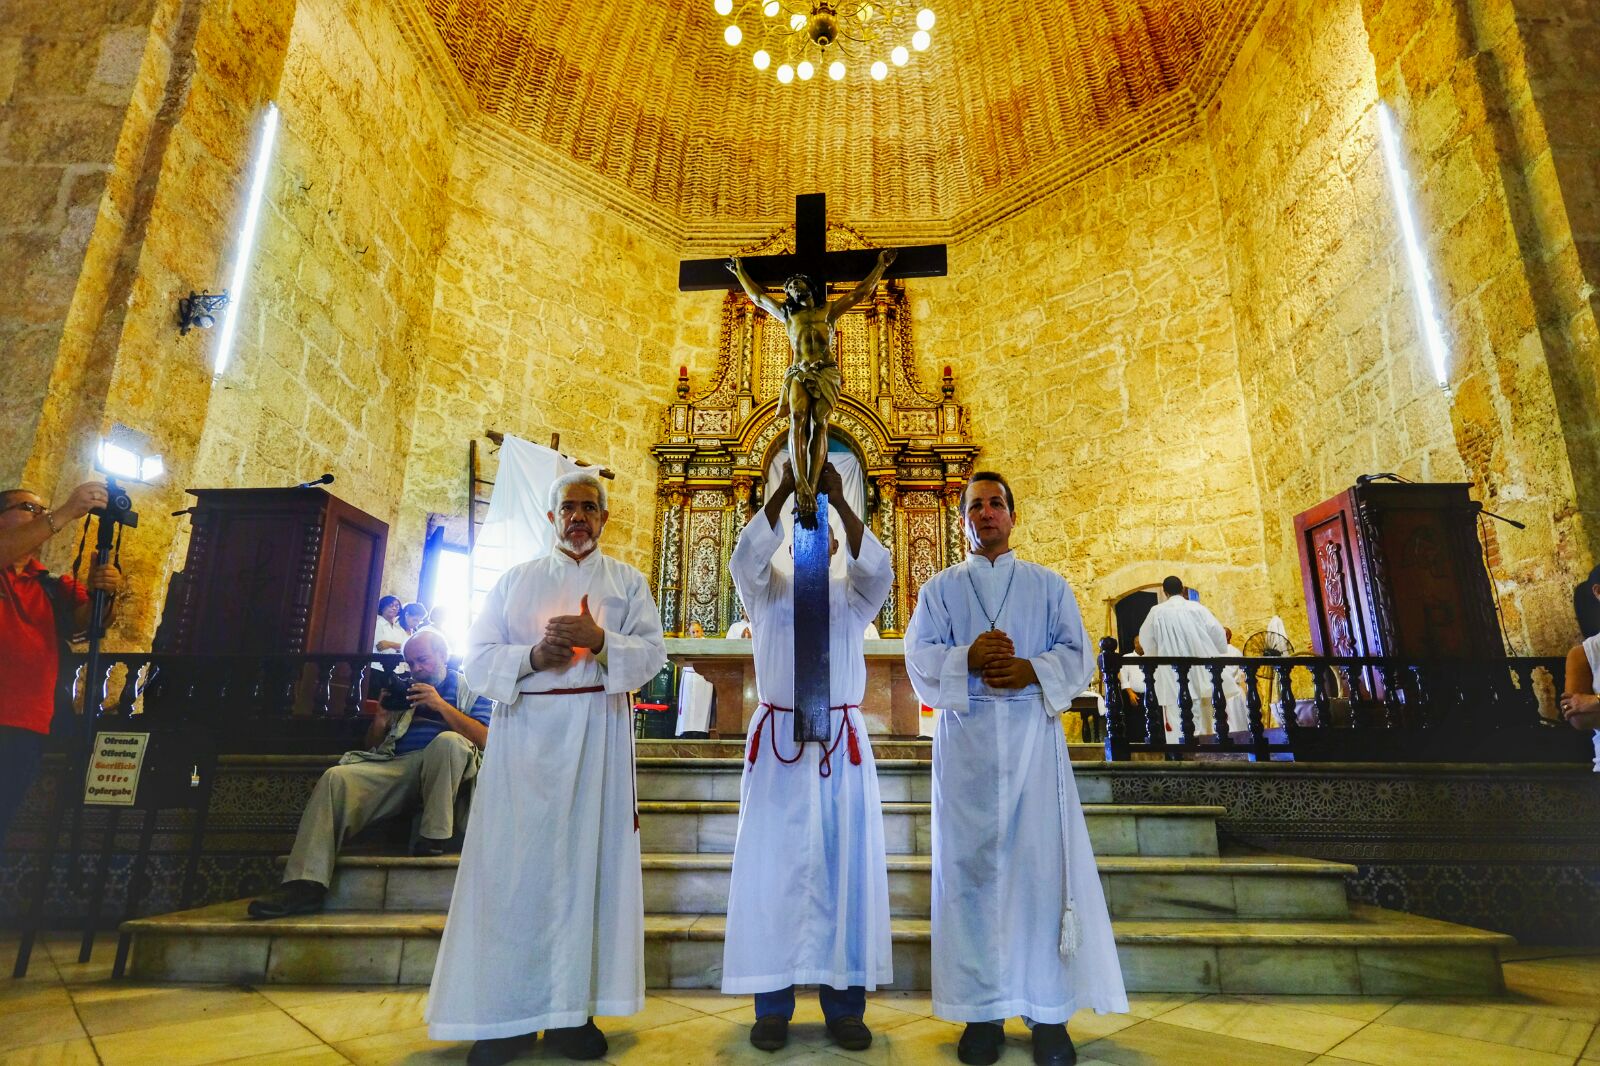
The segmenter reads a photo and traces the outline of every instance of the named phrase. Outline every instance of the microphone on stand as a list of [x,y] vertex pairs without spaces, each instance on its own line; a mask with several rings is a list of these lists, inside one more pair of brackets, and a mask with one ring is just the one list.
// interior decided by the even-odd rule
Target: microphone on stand
[[297,485],[295,488],[300,489],[306,489],[333,483],[335,479],[334,475],[330,473],[325,473],[320,478]]

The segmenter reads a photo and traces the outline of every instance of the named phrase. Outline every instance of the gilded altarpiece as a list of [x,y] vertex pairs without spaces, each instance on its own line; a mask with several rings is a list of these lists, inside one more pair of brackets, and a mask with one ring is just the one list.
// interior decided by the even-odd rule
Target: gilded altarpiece
[[[660,440],[652,449],[659,466],[652,581],[668,635],[685,635],[696,622],[706,635],[720,635],[740,615],[727,564],[739,529],[763,499],[765,475],[773,456],[787,443],[788,419],[777,417],[778,394],[791,354],[784,326],[755,308],[742,293],[729,293],[722,304],[717,365],[711,380],[699,388],[680,370],[676,400],[664,412]],[[948,367],[931,392],[919,380],[909,305],[903,282],[889,282],[840,319],[835,342],[845,386],[831,424],[834,439],[854,452],[866,477],[866,522],[893,553],[896,585],[877,622],[885,637],[901,634],[922,583],[965,552],[959,525],[959,495],[978,449],[971,443],[965,411],[955,399],[955,382]],[[792,250],[791,228],[740,254],[766,254]],[[849,226],[829,226],[829,247],[866,247],[865,243]]]

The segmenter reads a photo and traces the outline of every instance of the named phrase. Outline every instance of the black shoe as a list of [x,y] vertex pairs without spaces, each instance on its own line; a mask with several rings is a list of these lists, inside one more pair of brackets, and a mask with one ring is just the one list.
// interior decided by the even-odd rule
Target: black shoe
[[1076,1051],[1064,1024],[1036,1024],[1032,1029],[1033,1058],[1037,1066],[1073,1066],[1077,1061]]
[[275,919],[293,915],[316,913],[322,911],[327,891],[326,886],[308,880],[295,880],[286,882],[249,904],[247,910],[249,917],[257,919]]
[[591,1017],[584,1026],[547,1030],[545,1036],[547,1044],[551,1049],[569,1059],[576,1060],[591,1060],[601,1058],[608,1051],[608,1042]]
[[958,1059],[968,1066],[989,1066],[998,1061],[1004,1042],[1004,1030],[1002,1025],[991,1022],[974,1022],[967,1025],[958,1044]]
[[412,848],[412,856],[417,857],[437,857],[445,855],[449,841],[445,840],[419,836]]
[[469,1050],[466,1061],[467,1066],[502,1066],[529,1052],[534,1048],[537,1037],[537,1033],[503,1038],[477,1040]]
[[861,1018],[853,1017],[843,1017],[828,1022],[826,1027],[834,1042],[843,1049],[859,1051],[869,1048],[872,1042],[872,1033]]
[[775,1015],[758,1018],[750,1031],[750,1043],[758,1049],[770,1052],[777,1051],[787,1045],[789,1020]]

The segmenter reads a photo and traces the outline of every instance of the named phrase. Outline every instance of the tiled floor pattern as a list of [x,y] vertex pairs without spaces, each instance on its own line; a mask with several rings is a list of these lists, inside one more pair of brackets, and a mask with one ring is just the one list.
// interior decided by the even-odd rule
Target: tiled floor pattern
[[[1136,995],[1129,1016],[1078,1015],[1070,1025],[1084,1065],[1196,1064],[1207,1066],[1272,1066],[1311,1063],[1364,1063],[1382,1066],[1553,1066],[1600,1061],[1600,950],[1524,949],[1506,954],[1507,997],[1490,999]],[[201,1066],[218,1063],[302,1066],[460,1063],[465,1046],[431,1042],[422,1023],[424,988],[150,985],[109,979],[113,942],[101,942],[90,964],[76,964],[76,940],[44,940],[25,980],[0,979],[0,1066]],[[627,1019],[601,1019],[612,1046],[606,1061],[627,1066],[697,1066],[704,1063],[781,1063],[785,1066],[957,1063],[953,1047],[961,1027],[932,1018],[927,995],[888,992],[870,997],[867,1020],[877,1037],[867,1052],[849,1053],[831,1047],[813,1000],[802,996],[789,1048],[770,1056],[747,1045],[751,999],[685,991],[649,996],[644,1012]],[[1024,1028],[1013,1019],[1003,1063],[1031,1063]],[[0,959],[8,973],[16,946],[0,939]],[[540,1048],[526,1062],[561,1061]]]

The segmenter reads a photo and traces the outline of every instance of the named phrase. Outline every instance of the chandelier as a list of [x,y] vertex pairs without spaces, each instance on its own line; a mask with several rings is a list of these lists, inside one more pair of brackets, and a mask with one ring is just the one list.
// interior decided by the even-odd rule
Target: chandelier
[[781,84],[810,80],[823,71],[834,81],[842,81],[851,71],[862,71],[882,82],[894,67],[905,67],[914,53],[928,50],[935,19],[933,10],[893,0],[741,0],[712,0],[716,13],[726,19],[722,38],[728,47],[738,49],[747,43],[754,49],[750,58],[757,71],[771,71]]

